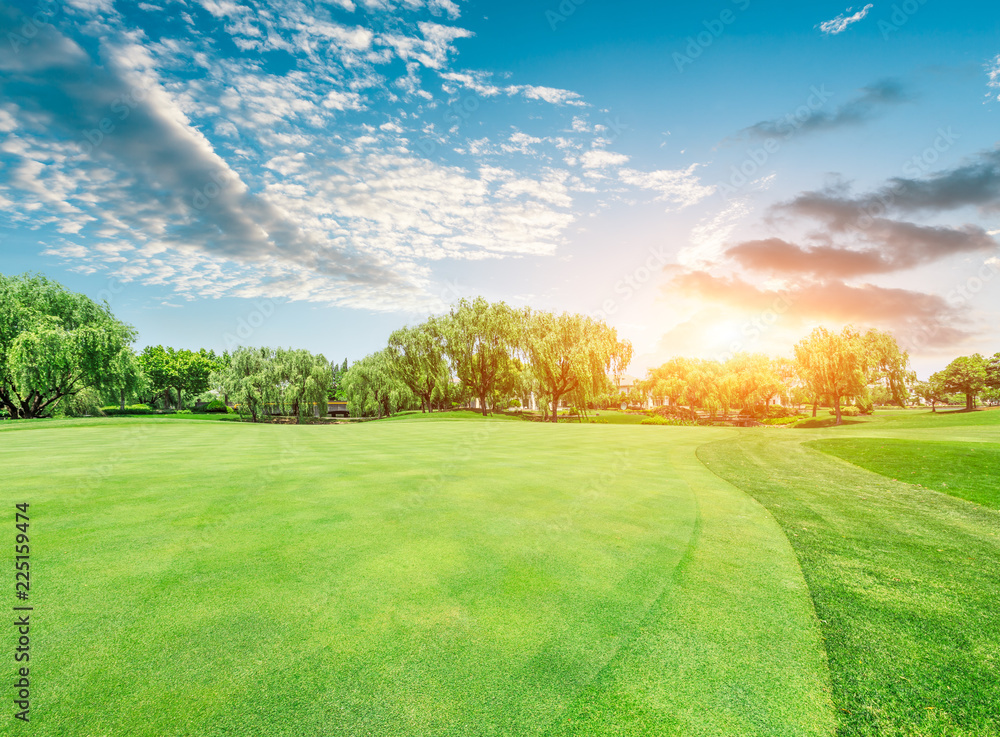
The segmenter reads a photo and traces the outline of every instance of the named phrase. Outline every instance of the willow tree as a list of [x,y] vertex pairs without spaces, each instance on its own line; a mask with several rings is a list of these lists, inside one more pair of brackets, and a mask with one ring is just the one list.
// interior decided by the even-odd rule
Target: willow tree
[[391,365],[397,376],[421,401],[421,411],[433,411],[432,400],[441,393],[438,388],[449,382],[450,378],[444,355],[444,340],[438,320],[433,318],[413,328],[407,327],[394,331],[389,337],[388,346],[391,356]]
[[772,399],[782,394],[787,388],[780,372],[781,368],[775,360],[764,354],[756,354],[740,353],[729,359],[724,366],[724,373],[729,385],[729,393],[734,404],[748,413],[753,413],[757,407],[769,405]]
[[520,365],[515,355],[521,342],[524,314],[501,302],[491,303],[480,296],[472,301],[461,299],[438,323],[444,343],[444,353],[448,358],[454,373],[472,396],[478,398],[483,416],[487,416],[489,399],[499,394],[512,392],[519,383]]
[[523,346],[528,358],[531,372],[542,386],[544,395],[551,400],[553,408],[552,422],[557,422],[559,401],[563,396],[572,395],[583,405],[606,390],[607,374],[621,375],[632,358],[632,345],[626,340],[619,340],[616,329],[585,315],[564,313],[559,315],[548,312],[527,312]]
[[870,373],[878,361],[862,334],[852,326],[847,326],[838,334],[820,326],[795,346],[795,355],[799,373],[814,395],[827,397],[833,405],[837,424],[842,424],[841,402],[862,395],[868,388]]
[[409,405],[413,397],[408,387],[399,380],[392,364],[393,359],[392,352],[387,349],[383,349],[352,364],[343,378],[343,386],[352,415],[369,417],[374,416],[380,417],[388,416]]
[[68,291],[63,286],[40,275],[0,276],[0,404],[15,418],[27,419],[45,416],[61,399],[71,397],[87,387],[102,393],[113,390],[120,358],[135,338],[135,329],[116,319],[106,304],[98,304],[84,295]]
[[675,357],[658,367],[648,371],[647,381],[650,391],[655,397],[666,398],[671,405],[678,405],[685,395],[685,391],[688,385],[688,377],[692,370],[691,360],[680,357]]
[[231,354],[227,363],[211,374],[210,380],[217,390],[232,399],[243,417],[249,416],[254,423],[267,417],[267,406],[279,400],[279,389],[274,378],[273,363],[273,350],[266,348],[239,347]]
[[863,337],[871,362],[869,370],[869,384],[884,385],[893,403],[901,407],[905,407],[910,393],[908,387],[916,381],[916,374],[910,369],[909,354],[900,349],[894,336],[887,332],[869,329]]
[[304,349],[280,349],[275,350],[271,358],[272,366],[271,373],[275,386],[277,402],[283,414],[294,416],[299,420],[310,414],[310,410],[313,405],[321,405],[325,417],[327,399],[333,385],[333,371],[330,362],[321,354],[315,355]]

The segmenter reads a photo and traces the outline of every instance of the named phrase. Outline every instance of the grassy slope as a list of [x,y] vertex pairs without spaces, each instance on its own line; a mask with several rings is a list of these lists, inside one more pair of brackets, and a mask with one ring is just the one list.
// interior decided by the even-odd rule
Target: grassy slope
[[1000,445],[980,442],[964,443],[887,438],[839,438],[812,442],[810,446],[876,473],[980,504],[992,509],[1000,509]]
[[699,466],[694,447],[732,432],[694,428],[640,428],[412,419],[334,427],[258,426],[118,418],[17,425],[27,430],[0,433],[2,504],[31,501],[36,699],[33,735],[302,735],[671,734],[782,735],[831,734],[832,720],[818,628],[792,549],[764,510]]
[[[976,505],[880,476],[804,446],[801,442],[818,437],[815,431],[746,432],[739,440],[714,443],[699,449],[699,456],[710,468],[760,500],[783,526],[797,553],[823,627],[839,716],[838,735],[891,737],[905,735],[988,737],[1000,734],[1000,684],[995,675],[1000,656],[1000,609],[1000,582],[995,575],[1000,559],[1000,515]],[[892,435],[916,440],[956,435],[979,442],[1000,440],[999,414],[982,413],[936,417],[913,413],[890,420],[883,419],[818,433],[827,437]]]

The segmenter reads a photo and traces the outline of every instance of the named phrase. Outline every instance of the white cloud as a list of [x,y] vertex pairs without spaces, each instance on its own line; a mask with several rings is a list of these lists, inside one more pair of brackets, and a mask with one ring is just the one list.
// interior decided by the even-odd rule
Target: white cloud
[[335,90],[328,93],[321,104],[328,109],[341,110],[353,110],[358,111],[364,109],[363,98],[356,92]]
[[579,93],[556,88],[526,85],[528,86],[512,86],[507,88],[510,95],[520,93],[529,99],[541,100],[553,104],[562,105],[562,104],[582,107],[587,105]]
[[740,222],[744,221],[750,213],[751,209],[746,199],[732,201],[724,210],[704,219],[692,229],[689,240],[690,245],[680,250],[677,257],[679,263],[690,269],[700,269],[719,261],[732,234]]
[[643,172],[632,169],[624,169],[619,172],[620,179],[627,184],[659,193],[655,200],[671,202],[683,207],[696,203],[715,192],[715,187],[701,184],[699,179],[694,173],[698,165],[693,164],[686,169],[676,170],[660,170],[649,172]]
[[831,20],[825,21],[819,24],[818,27],[824,34],[835,35],[843,32],[852,24],[858,22],[866,17],[871,9],[875,6],[869,4],[852,15],[848,15],[854,9],[850,6],[844,13]]
[[580,163],[586,169],[601,169],[613,166],[619,166],[627,162],[630,158],[626,155],[598,149],[594,149],[586,152],[580,158]]
[[[1000,54],[987,65],[988,82],[988,86],[995,91],[1000,91]],[[1000,101],[1000,95],[999,93],[996,100]]]

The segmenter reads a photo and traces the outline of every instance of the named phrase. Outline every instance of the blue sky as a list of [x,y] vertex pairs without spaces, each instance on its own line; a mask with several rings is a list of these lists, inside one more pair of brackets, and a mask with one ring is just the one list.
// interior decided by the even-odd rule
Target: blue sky
[[474,294],[540,308],[591,313],[618,327],[637,346],[633,374],[677,354],[720,358],[738,350],[784,353],[813,326],[854,324],[893,330],[923,375],[961,353],[1000,351],[997,242],[1000,175],[996,117],[1000,106],[1000,9],[988,3],[803,3],[730,0],[709,3],[481,2],[454,0],[286,0],[258,4],[233,0],[77,1],[0,6],[0,271],[39,271],[109,303],[140,331],[140,343],[223,349],[238,343],[302,346],[339,360],[379,349],[390,331]]

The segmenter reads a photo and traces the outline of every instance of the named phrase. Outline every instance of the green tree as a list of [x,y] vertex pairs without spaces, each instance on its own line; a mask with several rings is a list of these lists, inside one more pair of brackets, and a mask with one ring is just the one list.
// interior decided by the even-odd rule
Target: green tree
[[760,407],[766,408],[773,399],[787,392],[787,387],[781,375],[784,367],[766,355],[742,353],[731,357],[723,367],[724,380],[728,381],[733,404],[741,408],[748,414],[755,414]]
[[795,346],[795,355],[799,374],[816,397],[828,397],[835,410],[836,424],[842,424],[841,401],[858,396],[868,387],[869,375],[874,363],[861,333],[852,326],[847,326],[838,335],[820,326]]
[[347,359],[346,357],[341,365],[332,364],[332,384],[328,399],[344,401],[346,397],[343,386],[343,380],[349,368]]
[[210,382],[222,393],[232,399],[243,417],[249,416],[254,423],[266,418],[268,405],[280,402],[280,397],[273,367],[273,351],[268,348],[239,347],[230,354],[228,363],[221,363],[219,368],[210,375]]
[[175,406],[178,410],[183,408],[183,394],[196,395],[207,390],[211,373],[220,367],[220,362],[214,353],[202,349],[196,352],[186,349],[176,349],[158,345],[146,347],[138,357],[140,366],[148,381],[149,391],[156,395],[164,396],[166,403],[171,404],[171,389],[176,396]]
[[658,367],[648,371],[647,381],[650,385],[650,391],[654,397],[666,398],[671,405],[679,405],[685,395],[688,384],[688,378],[692,370],[692,363],[688,358],[675,357]]
[[884,387],[893,404],[905,408],[909,393],[908,386],[916,380],[916,375],[910,370],[909,355],[900,349],[894,337],[887,332],[870,329],[864,334],[863,338],[870,361],[869,376],[869,385]]
[[987,374],[986,383],[987,387],[994,389],[1000,389],[1000,351],[986,361],[986,370]]
[[461,299],[439,323],[444,343],[444,351],[450,362],[453,371],[472,396],[478,397],[484,417],[488,412],[488,400],[495,392],[508,393],[519,383],[519,367],[515,354],[521,341],[523,315],[502,302],[490,303],[481,297],[471,301]]
[[966,399],[966,411],[975,409],[976,399],[979,393],[988,386],[988,362],[979,354],[957,358],[948,365],[944,370],[933,375],[931,380],[937,382],[946,392],[964,394]]
[[380,418],[391,415],[410,404],[413,399],[413,394],[405,384],[400,381],[392,365],[393,355],[387,348],[354,362],[344,377],[344,388],[352,415],[368,417],[376,416]]
[[126,398],[141,395],[146,389],[146,379],[136,355],[130,347],[124,347],[110,363],[108,379],[109,388],[118,402],[121,410],[125,409]]
[[326,415],[326,405],[333,374],[330,362],[321,354],[316,356],[304,349],[279,349],[273,352],[269,358],[271,365],[271,378],[275,386],[275,395],[282,414],[294,416],[299,421],[310,414],[313,405],[322,405],[322,415]]
[[392,357],[391,363],[397,376],[421,401],[421,412],[433,411],[432,401],[438,386],[451,380],[444,356],[444,340],[438,320],[432,318],[423,324],[412,328],[407,327],[394,331],[389,338],[389,350]]
[[931,404],[932,412],[936,412],[936,404],[940,402],[946,402],[947,398],[948,392],[944,390],[939,381],[932,377],[930,381],[914,383],[912,389],[914,394],[918,397]]
[[28,419],[47,415],[56,403],[89,387],[103,393],[112,388],[115,361],[135,338],[135,329],[115,319],[107,304],[98,304],[86,296],[68,291],[63,286],[40,275],[26,275],[11,277],[0,275],[0,402],[14,418]]
[[584,407],[597,396],[607,390],[607,373],[621,374],[632,358],[632,343],[618,339],[616,330],[587,316],[565,313],[558,315],[548,312],[528,312],[525,316],[527,327],[523,335],[523,346],[528,356],[531,371],[541,386],[542,393],[553,403],[552,422],[557,422],[559,400],[566,395],[572,395],[576,406]]

